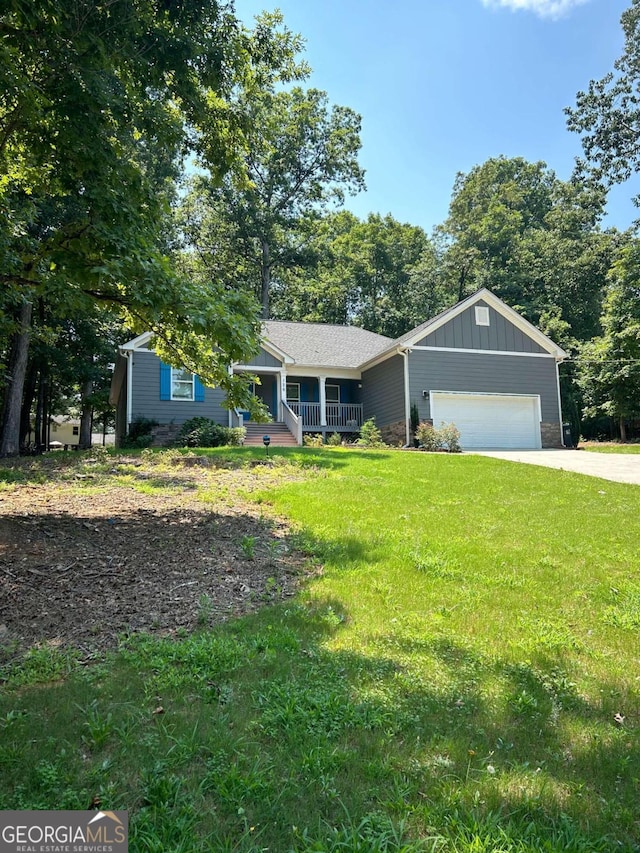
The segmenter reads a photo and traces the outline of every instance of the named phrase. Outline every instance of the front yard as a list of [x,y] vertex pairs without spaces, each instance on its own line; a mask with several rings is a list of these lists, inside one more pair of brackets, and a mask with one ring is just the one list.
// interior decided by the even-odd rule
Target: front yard
[[0,808],[129,808],[132,851],[297,851],[442,851],[448,853],[635,850],[640,843],[637,795],[640,766],[637,544],[640,537],[639,488],[485,457],[337,449],[274,451],[267,465],[263,450],[214,451],[200,459],[169,452],[121,458],[97,454],[0,466],[0,533],[0,579],[4,685],[0,702]]

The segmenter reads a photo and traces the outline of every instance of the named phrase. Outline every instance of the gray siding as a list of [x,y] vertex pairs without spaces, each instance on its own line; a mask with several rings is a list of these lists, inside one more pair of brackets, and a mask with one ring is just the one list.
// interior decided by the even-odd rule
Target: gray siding
[[481,299],[476,305],[489,307],[489,326],[478,326],[475,321],[475,304],[421,340],[417,345],[453,348],[462,348],[501,351],[543,353],[544,349]]
[[430,418],[429,399],[423,397],[423,391],[450,391],[525,394],[539,394],[541,399],[542,421],[559,422],[557,379],[555,360],[551,357],[534,357],[451,352],[414,351],[409,354],[410,400],[417,404],[421,419]]
[[152,419],[163,425],[172,424],[181,424],[194,417],[207,417],[224,426],[228,425],[228,410],[221,407],[221,403],[225,396],[220,389],[205,388],[205,402],[169,401],[160,400],[160,359],[153,352],[135,351],[132,356],[133,360],[132,373],[132,418],[143,417]]
[[375,415],[377,427],[389,425],[405,419],[404,386],[404,377],[403,358],[397,355],[364,372],[362,376],[362,389],[363,415],[365,420]]
[[282,365],[281,361],[276,358],[265,350],[261,348],[259,354],[253,359],[247,363],[248,366],[261,367],[281,367]]

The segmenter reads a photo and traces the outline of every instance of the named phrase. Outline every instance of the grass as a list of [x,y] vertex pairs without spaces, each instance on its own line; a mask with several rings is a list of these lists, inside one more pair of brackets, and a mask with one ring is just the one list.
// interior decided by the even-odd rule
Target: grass
[[[275,484],[254,498],[294,522],[297,542],[323,570],[292,602],[174,641],[143,636],[124,638],[117,654],[84,667],[68,651],[36,650],[21,664],[5,670],[0,707],[0,808],[86,808],[97,796],[105,808],[129,808],[132,851],[214,851],[305,853],[324,851],[475,853],[536,853],[637,850],[640,843],[637,797],[640,769],[637,547],[640,536],[640,490],[634,486],[475,456],[335,450],[276,451],[308,476]],[[252,465],[260,455],[236,449],[211,454],[219,465]]]
[[580,442],[580,448],[589,452],[627,454],[636,454],[640,453],[640,443],[599,442],[587,442],[589,443]]

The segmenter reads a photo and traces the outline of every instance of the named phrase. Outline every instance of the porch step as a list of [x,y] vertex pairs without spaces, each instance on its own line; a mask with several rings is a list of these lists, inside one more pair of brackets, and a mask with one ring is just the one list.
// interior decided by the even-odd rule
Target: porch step
[[244,425],[246,430],[246,434],[244,442],[244,446],[263,446],[263,435],[269,435],[271,439],[270,447],[289,446],[297,446],[296,440],[284,423],[256,423],[248,421]]

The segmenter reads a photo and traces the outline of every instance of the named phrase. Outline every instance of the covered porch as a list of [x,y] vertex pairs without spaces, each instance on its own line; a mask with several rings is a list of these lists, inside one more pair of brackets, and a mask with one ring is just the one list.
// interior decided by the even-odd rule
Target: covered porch
[[363,419],[363,408],[360,398],[361,382],[350,378],[326,376],[288,376],[284,380],[284,402],[301,422],[303,432],[326,433],[338,432],[343,433],[357,433],[362,425]]
[[[326,435],[336,432],[347,434],[357,434],[363,422],[363,406],[360,398],[361,382],[351,377],[324,375],[292,375],[283,368],[261,366],[247,367],[259,380],[254,387],[254,393],[265,405],[274,423],[284,423],[301,444],[303,433],[319,433]],[[247,423],[248,412],[238,411],[238,422]]]

